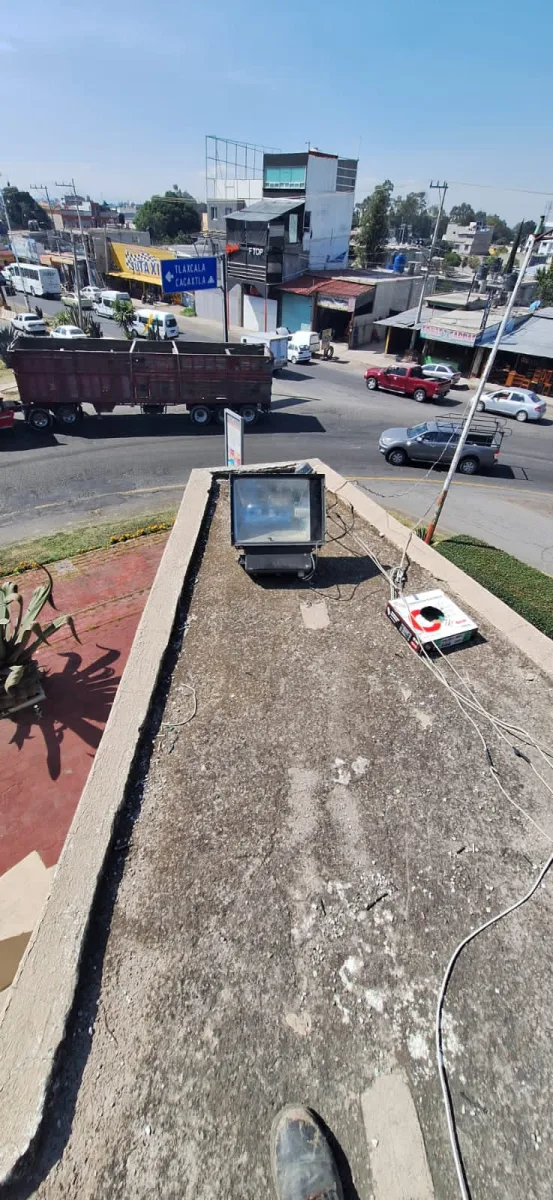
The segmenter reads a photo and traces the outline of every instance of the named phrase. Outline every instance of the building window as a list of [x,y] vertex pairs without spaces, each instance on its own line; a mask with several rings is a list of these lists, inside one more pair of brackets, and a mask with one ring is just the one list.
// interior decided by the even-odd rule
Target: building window
[[311,211],[305,211],[304,216],[304,232],[309,232],[311,227]]
[[298,213],[291,213],[289,217],[289,240],[290,244],[295,244],[298,240]]
[[305,189],[306,175],[306,170],[305,166],[293,167],[280,166],[276,167],[266,167],[264,171],[264,187],[268,189],[274,188],[288,190]]
[[210,220],[217,220],[218,216],[218,211],[217,206],[210,206]]
[[226,206],[225,209],[225,216],[226,216],[230,215],[232,211],[233,211],[232,206]]

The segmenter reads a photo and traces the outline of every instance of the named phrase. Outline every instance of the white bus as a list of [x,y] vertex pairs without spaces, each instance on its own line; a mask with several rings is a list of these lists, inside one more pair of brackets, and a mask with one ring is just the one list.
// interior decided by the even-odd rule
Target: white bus
[[48,268],[43,266],[24,263],[13,263],[4,269],[4,274],[9,277],[16,291],[25,292],[31,296],[42,296],[57,299],[61,297],[61,285],[59,273],[55,268]]

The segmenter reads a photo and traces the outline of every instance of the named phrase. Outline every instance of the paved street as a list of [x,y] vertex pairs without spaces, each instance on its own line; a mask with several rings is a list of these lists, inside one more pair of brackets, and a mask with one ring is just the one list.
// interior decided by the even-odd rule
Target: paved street
[[[49,434],[35,434],[18,421],[14,434],[0,440],[0,545],[88,520],[152,511],[178,501],[191,468],[223,462],[223,436],[218,425],[203,431],[194,429],[180,408],[160,418],[148,418],[134,410],[121,408],[109,417],[88,416],[74,435],[54,429]],[[343,473],[359,479],[386,507],[420,518],[438,491],[444,472],[438,471],[425,483],[425,468],[394,468],[385,463],[378,450],[378,435],[386,426],[411,424],[436,414],[435,406],[415,406],[411,400],[380,392],[368,394],[360,373],[347,364],[315,361],[307,367],[290,368],[275,378],[273,389],[274,413],[246,435],[247,461],[254,462],[317,455]],[[474,532],[545,570],[553,570],[553,422],[547,420],[537,426],[511,423],[495,473],[472,482],[457,480],[442,524],[446,529]],[[181,317],[185,338],[208,340],[201,325]],[[443,407],[447,412],[463,406],[469,392],[460,388],[452,392]],[[113,322],[104,321],[108,333],[114,334]]]

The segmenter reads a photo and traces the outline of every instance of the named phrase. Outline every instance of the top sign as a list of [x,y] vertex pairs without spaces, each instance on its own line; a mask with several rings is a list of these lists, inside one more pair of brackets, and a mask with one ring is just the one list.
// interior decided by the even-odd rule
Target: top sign
[[160,262],[162,290],[167,294],[212,289],[217,288],[217,259],[213,257],[193,257],[165,260]]

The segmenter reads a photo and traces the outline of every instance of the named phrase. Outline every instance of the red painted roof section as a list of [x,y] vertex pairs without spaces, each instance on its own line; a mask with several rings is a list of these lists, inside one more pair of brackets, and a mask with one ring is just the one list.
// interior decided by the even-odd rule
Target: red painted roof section
[[338,297],[355,297],[371,289],[375,285],[369,281],[357,282],[340,279],[330,279],[309,275],[305,275],[287,284],[280,284],[280,290],[301,295],[310,296],[316,293]]

